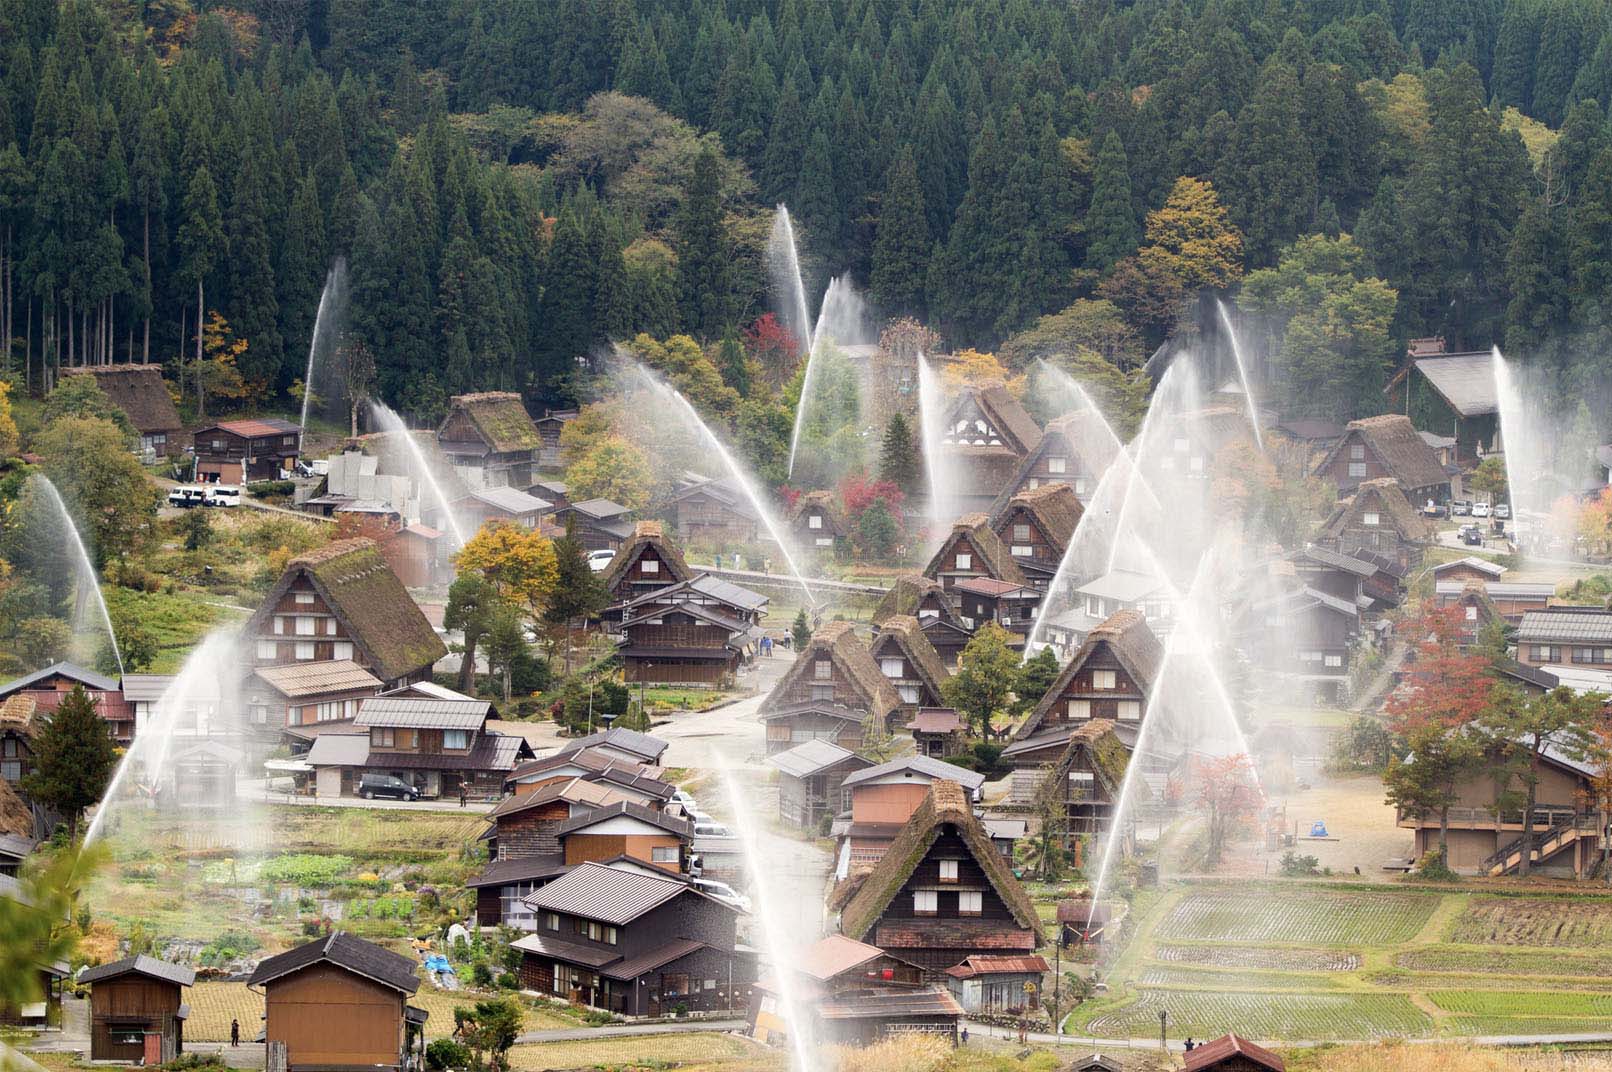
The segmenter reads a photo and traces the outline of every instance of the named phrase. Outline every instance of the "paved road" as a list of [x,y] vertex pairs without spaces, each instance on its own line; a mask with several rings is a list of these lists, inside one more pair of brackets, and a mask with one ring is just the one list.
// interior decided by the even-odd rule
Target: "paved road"
[[755,693],[715,710],[674,715],[669,721],[654,728],[654,735],[671,743],[662,761],[666,766],[707,770],[740,769],[753,771],[766,770],[762,763],[765,740],[764,725],[757,720],[760,707],[765,697],[793,663],[795,653],[776,649],[773,658],[757,658],[740,682]]
[[748,1025],[745,1019],[724,1019],[720,1020],[696,1020],[648,1024],[623,1024],[589,1028],[552,1030],[529,1032],[518,1036],[517,1043],[531,1043],[577,1041],[592,1041],[598,1039],[694,1032],[721,1032],[742,1030]]

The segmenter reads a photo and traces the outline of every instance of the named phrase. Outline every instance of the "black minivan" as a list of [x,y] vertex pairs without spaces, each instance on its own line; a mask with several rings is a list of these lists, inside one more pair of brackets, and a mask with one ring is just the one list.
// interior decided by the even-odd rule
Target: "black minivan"
[[386,774],[364,774],[359,781],[358,793],[363,799],[371,799],[381,797],[412,801],[419,799],[419,791],[412,785],[395,776]]

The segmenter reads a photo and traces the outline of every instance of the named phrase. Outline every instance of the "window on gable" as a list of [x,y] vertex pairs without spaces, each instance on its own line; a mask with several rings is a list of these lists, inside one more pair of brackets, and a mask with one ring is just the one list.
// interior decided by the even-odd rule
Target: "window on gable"
[[958,881],[959,873],[959,861],[954,859],[943,859],[938,861],[939,867],[939,881],[954,883]]
[[1350,449],[1350,456],[1351,460],[1363,460],[1365,457],[1365,448],[1363,444],[1353,444]]
[[1376,526],[1380,524],[1380,516],[1378,512],[1373,511],[1363,513],[1362,518],[1362,524],[1368,526]]
[[983,911],[983,893],[977,890],[972,891],[958,891],[958,911],[960,916],[980,916]]
[[1366,477],[1366,466],[1364,462],[1350,462],[1348,468],[1348,475],[1351,477]]
[[832,678],[833,672],[832,661],[829,659],[817,659],[814,663],[813,669],[815,678],[819,680],[826,680]]
[[1095,669],[1092,675],[1092,684],[1094,689],[1101,690],[1113,690],[1116,686],[1116,678],[1115,671],[1110,669]]
[[1067,468],[1067,459],[1059,456],[1049,456],[1047,459],[1047,470],[1049,474],[1062,474],[1066,472]]
[[642,573],[654,575],[659,573],[660,564],[658,560],[652,559],[643,559],[640,564]]
[[808,515],[808,529],[817,530],[823,528],[823,519],[821,515],[817,514]]
[[961,570],[967,570],[972,569],[972,557],[971,553],[960,553],[955,554],[955,568]]
[[899,657],[885,657],[880,660],[881,671],[887,678],[899,678],[903,676],[905,668],[904,660]]
[[1018,543],[1027,543],[1031,538],[1031,526],[1026,523],[1015,523],[1012,529],[1012,540]]
[[913,906],[914,914],[920,916],[935,916],[938,911],[938,891],[930,890],[917,890],[913,892]]

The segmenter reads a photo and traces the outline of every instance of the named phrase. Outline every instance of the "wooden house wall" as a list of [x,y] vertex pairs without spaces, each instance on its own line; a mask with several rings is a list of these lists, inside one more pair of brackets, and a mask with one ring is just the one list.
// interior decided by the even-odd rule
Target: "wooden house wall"
[[[674,584],[677,580],[665,558],[653,544],[647,542],[639,551],[632,562],[618,580],[611,593],[617,601],[631,600],[659,588]],[[654,571],[645,569],[645,563],[652,563]]]
[[695,491],[675,500],[668,509],[673,530],[682,540],[715,539],[744,543],[755,543],[758,532],[757,520],[737,510],[708,493]]
[[602,862],[624,855],[675,874],[681,872],[681,851],[676,862],[670,863],[656,862],[653,858],[655,848],[682,848],[682,839],[671,833],[643,834],[598,834],[574,833],[564,838],[564,856],[567,867],[590,861]]
[[[1063,551],[1046,536],[1030,511],[1021,505],[1011,505],[1003,513],[994,527],[997,536],[1017,561],[1056,569],[1061,560]],[[1015,533],[1021,527],[1027,530],[1026,538],[1021,540]],[[1015,549],[1027,548],[1027,554],[1015,554]]]
[[289,1067],[373,1066],[397,1067],[404,1050],[404,996],[397,991],[327,963],[317,963],[266,985],[267,1039],[285,1043]]
[[[500,817],[496,820],[498,859],[511,859],[558,853],[561,846],[554,829],[570,815],[570,805],[562,800],[555,800]],[[522,787],[517,787],[517,794]]]
[[[800,702],[817,701],[838,703],[849,707],[866,709],[870,699],[846,673],[841,664],[822,649],[808,651],[800,656],[784,691],[773,698],[772,705],[779,706]],[[820,678],[815,665],[820,659],[830,664],[829,676]]]
[[[1147,696],[1125,669],[1108,644],[1104,641],[1096,646],[1081,667],[1069,680],[1042,720],[1041,729],[1050,729],[1063,724],[1082,724],[1086,718],[1070,716],[1070,701],[1089,700],[1089,718],[1120,719],[1120,701],[1134,701],[1138,703],[1138,718],[1144,713]],[[1113,671],[1115,684],[1114,689],[1097,689],[1094,676],[1097,670]]]
[[183,988],[176,984],[133,973],[92,984],[90,1001],[91,1021],[91,1056],[93,1060],[140,1061],[144,1054],[144,1044],[113,1044],[112,1031],[114,1026],[139,1027],[147,1031],[159,1031],[172,1040],[175,1053],[182,1051],[182,1022],[175,1017],[183,1000]]
[[[1317,475],[1338,489],[1340,496],[1350,493],[1364,481],[1392,477],[1392,473],[1382,464],[1361,432],[1352,428],[1344,436],[1339,447],[1327,465]],[[1351,457],[1356,447],[1362,448],[1363,458]],[[1361,465],[1362,469],[1351,472],[1350,465]]]

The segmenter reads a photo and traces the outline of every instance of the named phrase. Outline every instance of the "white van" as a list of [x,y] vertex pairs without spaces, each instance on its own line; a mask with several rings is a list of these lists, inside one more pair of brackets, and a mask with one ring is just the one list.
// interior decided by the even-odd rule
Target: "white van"
[[241,504],[241,488],[236,485],[215,485],[207,488],[205,502],[207,506],[232,508],[237,507]]
[[180,485],[173,488],[167,496],[167,501],[170,506],[181,508],[187,508],[205,505],[206,501],[206,489],[198,485]]

